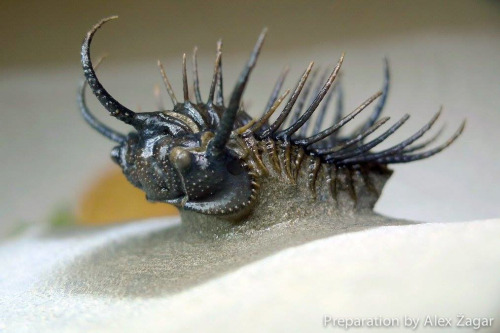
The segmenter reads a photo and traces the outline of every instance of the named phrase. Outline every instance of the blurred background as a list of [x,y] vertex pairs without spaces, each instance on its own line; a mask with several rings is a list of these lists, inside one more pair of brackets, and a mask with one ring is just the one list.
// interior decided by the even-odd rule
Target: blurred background
[[[434,0],[230,1],[99,1],[95,0],[72,2],[3,0],[0,4],[1,51],[0,56],[0,235],[11,234],[31,224],[100,224],[177,213],[168,205],[147,203],[142,193],[130,186],[108,156],[113,144],[93,131],[82,119],[76,106],[76,87],[82,76],[79,55],[81,42],[87,30],[102,18],[116,13],[121,19],[108,24],[95,36],[92,57],[110,54],[98,72],[104,85],[121,103],[134,110],[154,111],[153,85],[162,83],[155,63],[161,58],[178,95],[181,90],[181,62],[183,52],[190,53],[196,44],[199,49],[199,64],[203,93],[207,93],[215,52],[215,42],[222,37],[224,42],[224,58],[225,92],[230,90],[262,27],[269,27],[268,39],[245,95],[245,102],[253,116],[260,114],[276,78],[286,64],[292,67],[285,86],[291,88],[310,60],[322,67],[334,65],[342,52],[347,52],[342,76],[346,100],[346,111],[351,110],[382,87],[383,57],[390,59],[392,84],[385,112],[394,121],[407,112],[413,116],[389,144],[411,134],[419,128],[444,104],[441,123],[446,122],[445,136],[452,134],[465,117],[468,121],[464,135],[448,150],[428,160],[392,167],[396,170],[375,209],[386,215],[415,220],[445,222],[490,218],[500,216],[500,27],[500,0]],[[89,94],[89,104],[96,114],[108,124],[122,131],[130,130],[110,117]]]

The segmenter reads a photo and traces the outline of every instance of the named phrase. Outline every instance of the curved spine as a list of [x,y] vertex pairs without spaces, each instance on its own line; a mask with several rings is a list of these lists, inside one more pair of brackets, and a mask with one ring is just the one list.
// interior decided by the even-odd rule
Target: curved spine
[[90,55],[90,48],[91,42],[95,33],[104,23],[117,18],[117,16],[112,16],[102,20],[91,29],[87,34],[82,45],[81,52],[81,60],[84,73],[88,83],[94,94],[103,106],[109,111],[111,115],[128,124],[135,125],[135,113],[121,104],[110,95],[100,82],[97,77],[93,67]]

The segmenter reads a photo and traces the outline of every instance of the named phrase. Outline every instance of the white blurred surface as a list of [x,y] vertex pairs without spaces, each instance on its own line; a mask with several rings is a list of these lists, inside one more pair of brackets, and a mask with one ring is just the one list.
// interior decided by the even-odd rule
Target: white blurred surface
[[[493,327],[483,328],[479,332],[499,332],[500,284],[499,274],[500,260],[500,219],[463,223],[437,223],[392,227],[385,227],[331,237],[282,251],[217,278],[174,295],[158,295],[154,297],[114,297],[107,291],[100,292],[88,281],[88,292],[78,293],[61,287],[61,283],[71,285],[76,282],[64,274],[65,268],[85,261],[80,259],[98,254],[101,247],[136,246],[135,238],[155,233],[176,223],[176,219],[160,219],[117,226],[98,232],[62,237],[38,237],[28,235],[0,246],[0,331],[5,332],[233,332],[309,332],[324,331],[323,322],[324,314],[339,318],[364,318],[377,317],[402,319],[405,315],[420,320],[419,332],[445,332],[457,330],[457,315],[480,318],[494,318]],[[453,319],[451,328],[422,327],[426,316],[439,316]],[[128,267],[133,274],[143,274],[142,291],[156,278],[155,271],[142,272],[139,267]],[[394,332],[409,332],[401,324],[390,329]],[[156,260],[159,266],[162,259],[156,256],[143,260]],[[114,276],[116,284],[126,283],[118,276]],[[95,284],[100,285],[101,276],[97,275]],[[475,332],[470,328],[462,328],[462,332]],[[365,327],[355,332],[373,331]]]
[[[419,128],[444,104],[442,120],[448,123],[443,140],[455,130],[465,117],[469,121],[462,137],[446,151],[428,160],[393,167],[396,171],[376,208],[378,212],[392,216],[422,221],[458,221],[500,217],[500,150],[498,146],[500,138],[500,7],[496,1],[456,1],[457,6],[444,11],[434,12],[433,2],[425,1],[419,13],[428,13],[431,21],[442,21],[442,25],[417,25],[418,17],[408,23],[401,14],[405,9],[399,2],[391,15],[391,6],[374,12],[360,10],[352,20],[344,17],[337,24],[343,35],[335,33],[336,21],[328,24],[332,40],[324,38],[325,31],[321,31],[321,40],[315,39],[314,31],[322,27],[304,24],[302,35],[309,31],[313,42],[304,45],[290,41],[285,52],[280,52],[282,35],[269,31],[268,39],[245,96],[252,114],[257,116],[264,105],[274,81],[283,66],[287,64],[293,66],[285,87],[292,87],[301,72],[311,59],[319,65],[334,64],[342,51],[347,51],[343,69],[346,97],[346,110],[351,110],[382,86],[382,57],[389,56],[392,73],[392,86],[384,114],[391,116],[393,122],[407,112],[413,117],[390,142],[396,142]],[[3,67],[0,73],[0,189],[0,234],[20,221],[43,221],[59,203],[75,204],[79,194],[100,170],[110,165],[109,153],[113,144],[90,129],[81,118],[76,108],[75,97],[77,82],[81,75],[78,60],[78,50],[76,46],[74,61],[60,66],[38,66],[33,68]],[[119,32],[128,25],[125,16],[98,32],[94,57],[109,51],[111,55],[101,67],[100,76],[104,84],[115,97],[132,109],[153,110],[152,86],[160,82],[155,63],[160,54],[145,54],[142,61],[124,60],[112,50],[98,43],[99,38],[115,37],[114,44],[131,45]],[[250,39],[245,38],[245,43],[229,46],[224,56],[225,90],[229,91],[252,46]],[[176,90],[180,91],[180,56],[184,49],[169,50],[178,56],[163,60]],[[214,50],[200,49],[200,65],[202,86],[207,92]],[[95,113],[114,127],[125,130],[124,126],[112,120],[89,95],[90,104]],[[343,17],[328,5],[323,12],[317,10],[318,22],[326,22],[328,16]],[[230,37],[242,31],[254,30],[256,38],[261,26],[260,20],[255,27],[231,27],[227,33]],[[286,25],[299,24],[288,14],[273,24],[280,33]],[[461,27],[452,19],[456,16],[467,17],[467,26]],[[384,26],[384,34],[377,34],[362,27]],[[393,29],[388,28],[387,20],[393,20]],[[172,36],[165,32],[165,41]]]

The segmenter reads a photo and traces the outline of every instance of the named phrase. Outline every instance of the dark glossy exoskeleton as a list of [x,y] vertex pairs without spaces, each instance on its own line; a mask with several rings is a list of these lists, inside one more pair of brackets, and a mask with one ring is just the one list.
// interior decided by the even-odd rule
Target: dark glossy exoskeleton
[[[90,58],[90,45],[95,32],[114,16],[101,21],[88,32],[82,46],[82,63],[86,81],[82,82],[79,93],[80,108],[87,122],[96,130],[119,144],[112,151],[112,159],[119,165],[130,182],[145,192],[148,200],[174,204],[183,209],[211,215],[235,216],[248,212],[258,197],[259,182],[262,177],[268,177],[270,167],[277,174],[283,175],[293,183],[298,178],[301,164],[305,159],[309,160],[308,174],[310,187],[314,197],[316,176],[321,165],[328,170],[367,171],[384,168],[388,163],[401,163],[422,159],[436,154],[452,143],[461,133],[465,124],[445,143],[428,151],[419,151],[435,140],[437,136],[425,142],[413,144],[429,130],[438,118],[440,111],[418,132],[395,146],[376,152],[370,150],[390,136],[409,119],[407,114],[375,139],[365,142],[365,138],[390,119],[380,117],[389,90],[389,70],[386,62],[383,90],[371,97],[349,114],[343,115],[341,86],[335,82],[343,60],[343,56],[330,74],[324,75],[324,83],[316,88],[315,95],[307,109],[303,110],[309,93],[314,90],[308,78],[312,72],[313,62],[304,72],[278,117],[272,123],[269,119],[289,93],[280,94],[287,70],[279,77],[261,118],[255,121],[242,109],[242,95],[263,43],[265,30],[260,36],[232,92],[228,103],[224,103],[221,60],[221,45],[219,41],[213,77],[207,102],[202,101],[198,78],[195,49],[193,63],[195,102],[189,99],[185,54],[183,61],[183,102],[177,101],[163,68],[159,62],[161,73],[174,106],[172,110],[136,113],[122,105],[107,92],[98,80]],[[97,120],[87,109],[84,94],[87,83],[103,106],[116,118],[134,127],[135,131],[127,135],[118,133]],[[338,131],[380,96],[379,102],[366,122],[347,136],[339,136]],[[328,104],[333,94],[337,95],[337,109],[332,127],[321,129]],[[319,109],[312,133],[308,131],[312,114]],[[323,100],[322,108],[317,108]]]

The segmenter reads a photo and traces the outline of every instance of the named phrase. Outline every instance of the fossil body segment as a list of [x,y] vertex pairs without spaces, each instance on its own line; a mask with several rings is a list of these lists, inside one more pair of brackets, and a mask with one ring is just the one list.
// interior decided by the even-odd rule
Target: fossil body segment
[[[463,132],[465,121],[450,139],[432,149],[424,149],[436,140],[437,135],[424,142],[417,141],[430,130],[440,116],[440,111],[418,131],[405,140],[386,149],[373,151],[378,145],[386,140],[410,118],[407,114],[382,131],[381,127],[390,120],[381,116],[389,90],[389,69],[386,61],[383,89],[367,99],[357,108],[349,113],[343,113],[342,88],[337,77],[344,59],[343,55],[331,72],[325,73],[316,86],[312,77],[316,75],[312,62],[307,67],[293,89],[281,93],[287,70],[280,75],[260,119],[252,119],[243,109],[242,96],[263,44],[265,31],[260,36],[227,101],[224,100],[221,58],[221,41],[217,45],[217,53],[213,75],[207,100],[203,100],[199,84],[196,48],[193,57],[193,75],[194,97],[189,94],[185,54],[183,60],[183,100],[177,100],[163,67],[159,62],[160,71],[173,104],[172,110],[138,113],[128,109],[113,98],[99,82],[90,58],[90,45],[95,32],[110,18],[101,21],[88,32],[82,47],[82,63],[86,80],[81,85],[79,95],[80,108],[87,122],[100,133],[119,144],[112,150],[112,158],[119,165],[130,182],[145,192],[148,200],[174,204],[183,211],[215,216],[231,220],[240,220],[258,210],[269,208],[272,199],[283,205],[299,195],[299,205],[318,202],[325,207],[324,213],[334,213],[338,203],[347,198],[352,202],[351,211],[357,211],[372,208],[391,172],[386,165],[393,163],[404,163],[431,157],[447,147]],[[135,131],[126,136],[104,125],[91,114],[86,105],[84,95],[87,83],[104,108],[114,117],[134,127]],[[343,134],[352,120],[374,102],[375,106],[368,120],[347,134]],[[322,130],[323,121],[333,99],[337,103],[333,124]],[[379,130],[380,134],[369,140],[368,136]]]

